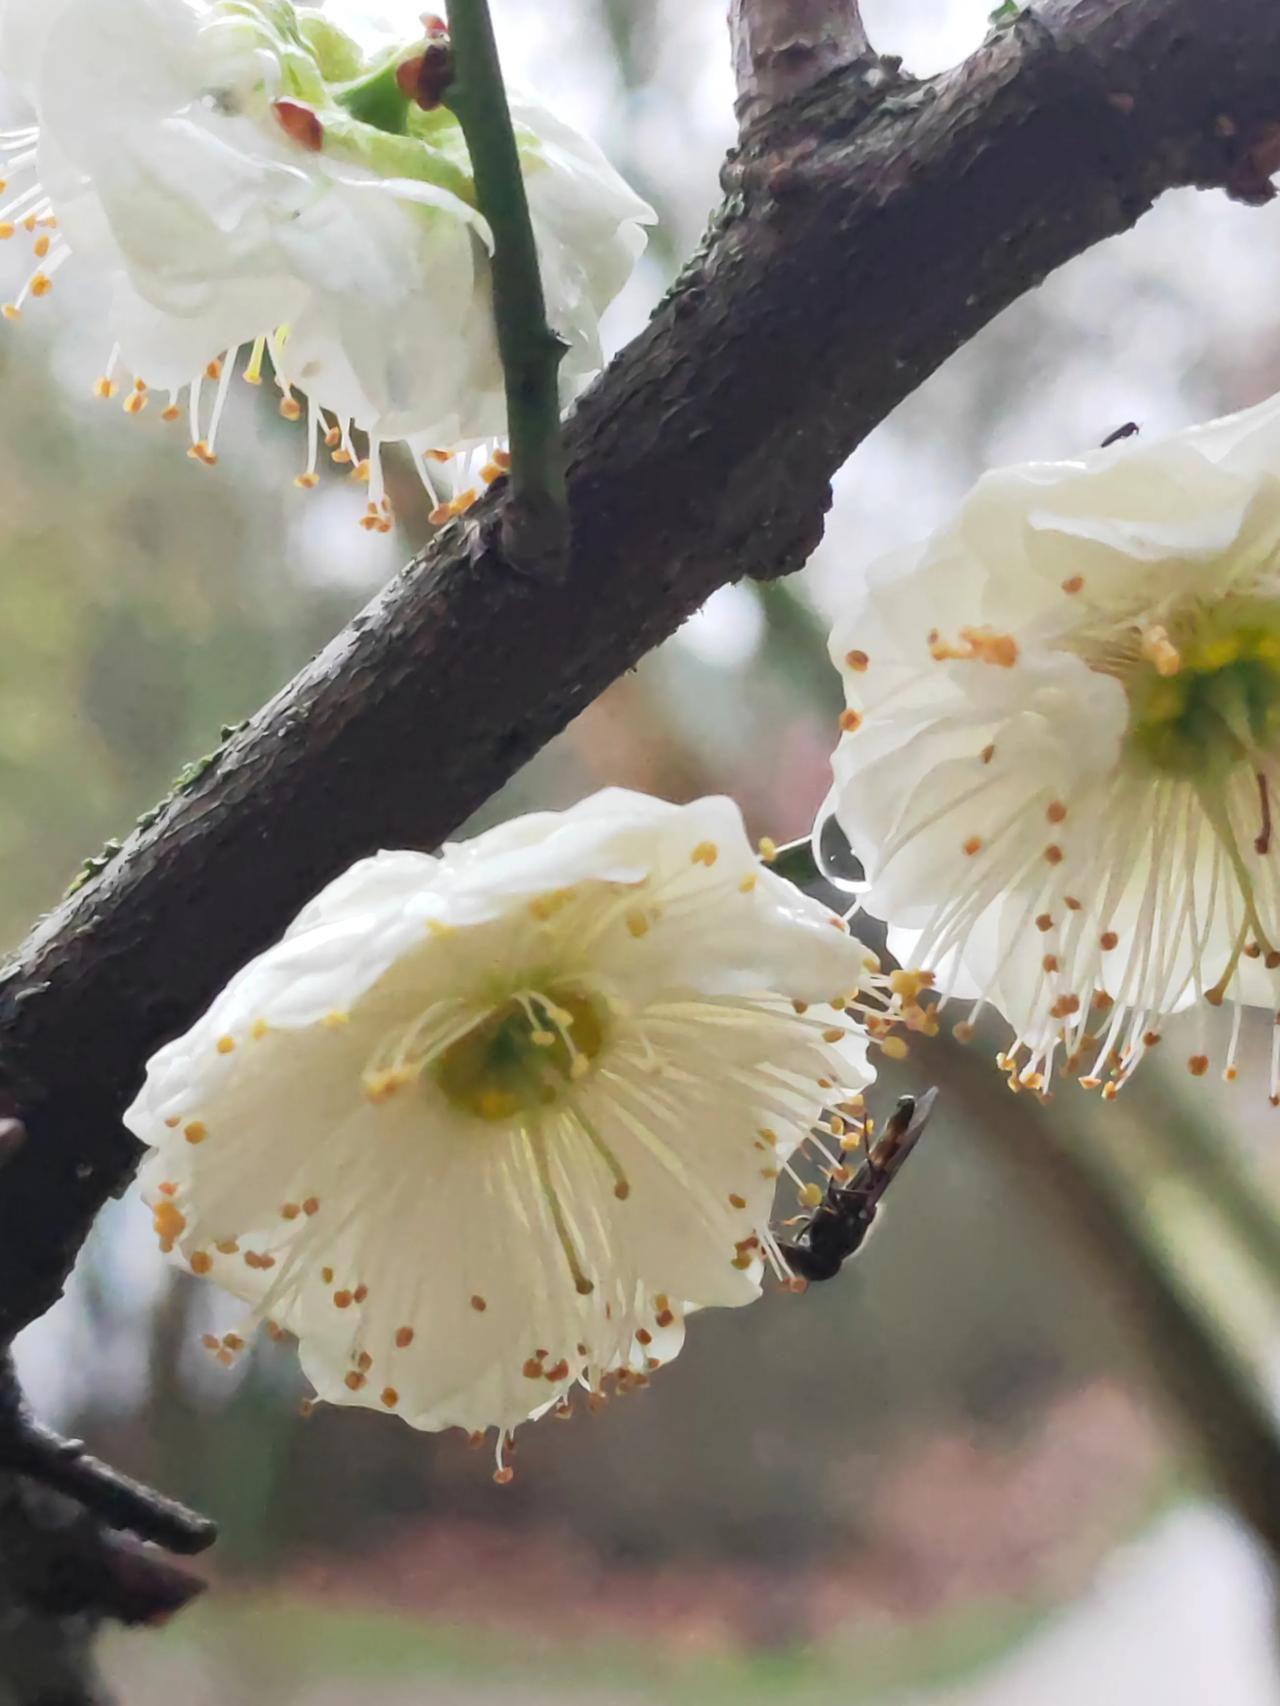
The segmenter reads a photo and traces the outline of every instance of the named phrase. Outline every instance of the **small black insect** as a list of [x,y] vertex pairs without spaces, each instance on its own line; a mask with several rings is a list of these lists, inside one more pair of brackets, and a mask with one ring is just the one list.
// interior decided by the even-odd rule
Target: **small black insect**
[[780,1248],[795,1277],[813,1282],[829,1280],[836,1276],[844,1263],[860,1249],[874,1220],[884,1194],[917,1143],[930,1116],[938,1091],[932,1088],[920,1097],[901,1097],[880,1135],[869,1148],[862,1164],[847,1184],[829,1183],[822,1203],[816,1208],[794,1242],[780,1242]]
[[1100,448],[1107,448],[1118,442],[1140,434],[1140,428],[1138,423],[1131,421],[1123,424],[1107,436],[1101,443]]

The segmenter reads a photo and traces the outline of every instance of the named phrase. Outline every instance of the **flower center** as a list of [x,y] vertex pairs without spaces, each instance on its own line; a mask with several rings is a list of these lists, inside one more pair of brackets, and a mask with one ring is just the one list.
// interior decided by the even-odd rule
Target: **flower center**
[[485,1121],[500,1121],[522,1113],[538,1111],[557,1101],[568,1086],[586,1076],[606,1042],[608,1019],[601,1005],[585,994],[554,989],[516,994],[443,1049],[431,1068],[438,1087],[454,1106]]
[[1141,630],[1138,655],[1122,677],[1130,703],[1128,738],[1131,751],[1157,771],[1203,781],[1215,780],[1243,759],[1254,762],[1276,750],[1280,737],[1280,601],[1234,600],[1209,610],[1195,610],[1166,628],[1154,626]]

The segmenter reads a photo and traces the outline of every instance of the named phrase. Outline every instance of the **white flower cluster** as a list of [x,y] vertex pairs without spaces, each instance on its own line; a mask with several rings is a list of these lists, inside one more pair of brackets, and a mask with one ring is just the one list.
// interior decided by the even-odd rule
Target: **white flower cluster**
[[[192,457],[213,464],[228,389],[237,370],[252,385],[273,371],[286,418],[306,421],[307,447],[297,484],[314,486],[323,452],[368,481],[367,528],[390,527],[379,450],[388,441],[407,443],[441,521],[461,511],[504,466],[505,400],[492,320],[488,225],[477,210],[469,156],[457,120],[444,106],[425,112],[400,86],[396,73],[423,50],[423,37],[368,54],[325,13],[265,0],[0,0],[0,72],[34,114],[32,124],[0,134],[0,172],[9,199],[0,211],[0,237],[31,236],[33,269],[3,313],[16,320],[29,299],[48,295],[58,270],[74,252],[104,281],[105,368],[96,390],[139,415],[157,390],[165,419],[187,418]],[[602,364],[597,320],[629,275],[653,215],[590,142],[531,100],[511,101],[551,323],[569,347],[561,372],[566,403]],[[448,463],[454,496],[443,503],[435,483]]]
[[[953,522],[925,543],[874,566],[835,630],[831,655],[844,676],[847,704],[829,804],[866,870],[865,906],[892,923],[890,945],[936,973],[940,990],[998,1008],[1016,1033],[1003,1063],[1015,1084],[1045,1090],[1059,1067],[1113,1096],[1173,1013],[1196,1003],[1237,1005],[1224,1073],[1234,1078],[1241,1006],[1280,1006],[1280,403],[1275,401],[1148,445],[1134,438],[1075,462],[1018,466],[983,477]],[[1280,1102],[1280,1029],[1275,1030],[1270,1097]],[[1196,1076],[1209,1070],[1209,1049],[1203,1039],[1187,1061]]]

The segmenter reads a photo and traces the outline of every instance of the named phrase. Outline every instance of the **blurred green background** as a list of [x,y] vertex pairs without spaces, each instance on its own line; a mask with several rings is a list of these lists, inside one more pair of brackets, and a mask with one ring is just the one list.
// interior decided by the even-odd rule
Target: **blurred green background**
[[[978,1049],[910,1060],[882,1094],[939,1079],[947,1098],[866,1255],[840,1284],[696,1320],[685,1354],[652,1385],[567,1428],[549,1420],[520,1435],[516,1484],[496,1490],[487,1457],[361,1411],[298,1416],[299,1382],[290,1350],[267,1343],[234,1373],[210,1366],[197,1340],[222,1319],[218,1297],[165,1269],[131,1197],[105,1212],[64,1302],[19,1343],[23,1376],[42,1411],[127,1467],[214,1513],[225,1534],[208,1565],[217,1590],[163,1632],[114,1639],[107,1667],[131,1706],[183,1698],[192,1706],[506,1701],[913,1702],[919,1706],[1256,1705],[1276,1699],[1274,1537],[1242,1453],[1274,1429],[1280,1353],[1279,1118],[1255,1069],[1230,1088],[1161,1075],[1154,1060],[1113,1107],[1066,1089],[1045,1110],[1009,1095]],[[106,838],[122,833],[185,763],[278,688],[425,537],[422,504],[405,480],[399,531],[385,540],[357,528],[363,495],[335,477],[310,494],[293,488],[301,434],[244,387],[213,471],[187,461],[175,429],[91,398],[103,360],[100,293],[74,266],[1,342],[0,931],[12,943]],[[840,477],[826,542],[808,571],[780,587],[728,587],[637,673],[620,682],[493,802],[484,819],[573,800],[608,781],[679,797],[720,789],[738,796],[756,833],[801,834],[824,792],[839,687],[823,655],[823,618],[873,555],[939,521],[985,464],[1077,451],[1131,418],[1156,431],[1280,390],[1280,216],[1188,194],[1170,197],[1133,233],[1076,262],[975,340],[861,448]],[[494,0],[510,69],[593,134],[663,216],[651,253],[607,325],[613,345],[632,334],[698,236],[733,129],[722,0]],[[864,0],[875,43],[925,73],[955,62],[983,36],[989,0]],[[1255,1068],[1270,1040],[1265,1014],[1246,1028]]]

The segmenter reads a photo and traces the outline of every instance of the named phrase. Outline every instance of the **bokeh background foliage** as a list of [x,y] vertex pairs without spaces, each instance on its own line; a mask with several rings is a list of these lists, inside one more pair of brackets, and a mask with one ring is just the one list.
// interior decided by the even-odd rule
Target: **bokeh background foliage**
[[[1154,1063],[1113,1109],[1065,1090],[1035,1123],[995,1076],[953,1087],[865,1257],[839,1285],[696,1321],[680,1362],[600,1416],[526,1431],[506,1493],[455,1437],[425,1437],[365,1412],[299,1417],[293,1354],[268,1343],[233,1375],[210,1364],[197,1339],[222,1319],[217,1298],[161,1267],[140,1206],[128,1198],[105,1213],[64,1302],[21,1341],[22,1371],[44,1411],[223,1522],[214,1596],[162,1635],[120,1639],[108,1661],[129,1702],[321,1702],[512,1698],[980,1702],[1261,1702],[1275,1695],[1269,1568],[1240,1511],[1211,1501],[1187,1418],[1164,1403],[1125,1296],[1050,1172],[1031,1196],[1041,1137],[1087,1158],[1201,1327],[1264,1386],[1280,1349],[1276,1114],[1251,1070],[1230,1090],[1159,1073]],[[422,502],[405,478],[399,532],[386,540],[358,530],[361,495],[336,477],[309,495],[293,488],[300,434],[245,388],[214,472],[190,463],[153,411],[132,422],[89,394],[104,357],[95,284],[68,267],[53,297],[0,340],[0,634],[0,930],[13,943],[104,841],[123,832],[182,768],[283,683],[425,536]],[[485,821],[616,782],[680,798],[715,789],[738,796],[756,832],[800,833],[823,793],[839,688],[824,659],[823,618],[871,556],[937,521],[990,461],[1075,452],[1130,418],[1155,431],[1280,389],[1280,216],[1188,194],[1169,198],[1133,233],[1077,261],[974,341],[862,447],[840,478],[826,543],[805,573],[780,586],[726,588],[675,640],[615,687],[487,808]],[[610,318],[615,345],[633,332],[699,234],[733,125],[721,5],[710,0],[494,0],[509,65],[597,137],[663,217],[648,260]],[[982,38],[987,0],[865,0],[873,39],[923,72],[950,64]],[[883,1083],[891,1097],[947,1064],[910,1060]],[[1220,1420],[1222,1393],[1205,1383],[1202,1419]]]

